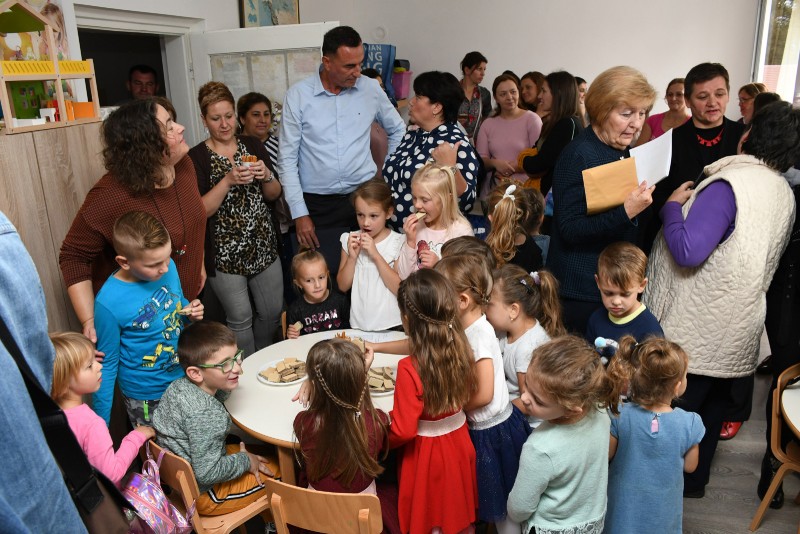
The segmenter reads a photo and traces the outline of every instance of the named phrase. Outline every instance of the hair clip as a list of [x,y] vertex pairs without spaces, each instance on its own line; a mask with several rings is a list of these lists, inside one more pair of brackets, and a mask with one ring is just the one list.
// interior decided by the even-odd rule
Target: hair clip
[[529,273],[534,282],[537,286],[541,285],[541,279],[537,270],[533,272]]
[[517,186],[514,184],[510,184],[506,189],[503,195],[502,199],[509,198],[513,200],[515,200],[513,194],[516,190]]
[[528,294],[533,294],[533,289],[527,282],[524,278],[522,279],[520,279],[519,282],[521,284],[525,287]]

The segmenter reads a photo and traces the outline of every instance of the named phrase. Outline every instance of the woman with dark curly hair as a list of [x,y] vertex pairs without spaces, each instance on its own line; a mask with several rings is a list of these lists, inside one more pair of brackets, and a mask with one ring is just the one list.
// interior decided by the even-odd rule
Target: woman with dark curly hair
[[649,259],[648,272],[649,283],[642,299],[659,321],[667,338],[679,344],[689,355],[687,386],[680,406],[701,416],[707,432],[700,444],[700,461],[696,472],[685,475],[684,497],[702,497],[710,474],[710,466],[717,444],[733,385],[739,379],[755,372],[766,313],[766,293],[788,241],[795,216],[794,194],[782,174],[800,160],[800,110],[794,110],[788,102],[769,104],[754,115],[751,129],[744,135],[740,154],[722,158],[704,168],[705,178],[695,189],[693,181],[685,182],[672,193],[660,211],[663,227],[656,240]]
[[198,186],[208,219],[206,231],[205,264],[209,277],[208,281],[224,307],[228,326],[236,335],[238,346],[247,356],[271,344],[279,325],[283,301],[283,276],[278,249],[278,239],[269,204],[278,198],[282,189],[275,175],[266,150],[260,139],[236,135],[236,119],[233,96],[227,86],[219,82],[208,82],[199,89],[198,100],[202,119],[210,137],[192,148],[189,153],[195,165]]
[[430,160],[445,166],[453,167],[455,171],[456,191],[459,196],[459,206],[463,213],[468,213],[476,197],[477,174],[479,165],[478,155],[457,123],[458,110],[464,97],[458,81],[453,74],[430,70],[416,77],[413,83],[414,95],[409,104],[409,118],[418,128],[407,132],[395,152],[388,157],[382,169],[383,177],[389,185],[395,202],[395,210],[388,223],[396,231],[401,231],[405,218],[411,213],[412,201],[410,184],[413,174]]
[[205,212],[197,187],[194,167],[187,155],[189,149],[183,138],[184,127],[174,121],[174,115],[155,99],[143,99],[126,103],[111,114],[103,124],[101,132],[104,141],[103,158],[107,172],[89,191],[61,247],[59,261],[70,299],[85,335],[94,342],[96,338],[94,323],[94,295],[117,267],[112,241],[112,231],[115,221],[130,210],[147,212],[159,219],[169,233],[173,248],[172,258],[176,265],[184,294],[190,301],[195,299],[204,285],[203,248],[206,221]]

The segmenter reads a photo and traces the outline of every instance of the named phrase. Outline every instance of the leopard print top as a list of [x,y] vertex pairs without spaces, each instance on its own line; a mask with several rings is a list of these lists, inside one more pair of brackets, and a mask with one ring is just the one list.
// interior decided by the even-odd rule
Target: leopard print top
[[[250,184],[234,186],[229,192],[216,213],[216,228],[214,242],[216,252],[215,267],[221,272],[246,276],[261,273],[278,258],[276,234],[268,204],[262,193],[261,184],[255,181]],[[210,189],[219,183],[232,168],[231,161],[208,148],[211,160]],[[238,147],[233,159],[236,165],[241,165],[242,157],[249,154],[242,142],[238,140]]]

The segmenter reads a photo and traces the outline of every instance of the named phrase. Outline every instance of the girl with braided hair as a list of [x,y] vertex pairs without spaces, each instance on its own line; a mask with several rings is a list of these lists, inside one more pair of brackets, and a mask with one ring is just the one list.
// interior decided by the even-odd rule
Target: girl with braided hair
[[398,301],[411,355],[399,361],[390,430],[390,447],[404,446],[399,455],[399,482],[398,507],[401,530],[405,532],[470,532],[476,517],[477,500],[476,461],[475,450],[470,440],[463,408],[469,401],[474,391],[474,362],[471,350],[459,316],[456,290],[446,277],[431,269],[423,269],[412,274],[399,285]]
[[493,284],[492,275],[485,257],[474,255],[456,255],[443,258],[433,268],[452,282],[458,296],[458,314],[474,356],[476,387],[464,409],[468,420],[469,434],[476,451],[479,505],[478,518],[485,523],[494,523],[499,534],[520,532],[520,525],[507,519],[506,502],[515,480],[522,447],[531,431],[524,414],[510,402],[500,346],[494,330],[484,314],[484,308],[489,302]]
[[396,500],[390,497],[397,490],[376,486],[375,478],[385,470],[379,463],[379,455],[387,451],[389,419],[386,413],[373,407],[368,389],[367,372],[375,353],[369,348],[363,354],[356,345],[347,340],[334,338],[316,343],[309,352],[307,359],[308,382],[310,386],[310,406],[295,417],[293,428],[301,449],[303,473],[310,489],[340,493],[364,493],[377,494],[381,501],[384,532],[399,532]]

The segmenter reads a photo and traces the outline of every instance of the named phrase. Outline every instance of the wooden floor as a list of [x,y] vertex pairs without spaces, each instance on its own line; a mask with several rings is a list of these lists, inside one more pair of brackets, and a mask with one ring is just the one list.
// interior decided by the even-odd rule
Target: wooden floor
[[[751,419],[744,424],[736,437],[728,441],[720,441],[712,466],[711,478],[704,499],[684,499],[684,532],[688,534],[727,534],[748,533],[750,523],[760,502],[755,491],[760,474],[760,463],[766,448],[764,407],[770,378],[757,375]],[[779,510],[768,509],[757,533],[762,534],[784,534],[797,532],[800,521],[800,507],[792,502],[800,489],[800,478],[790,474],[783,485],[786,496],[784,507]]]

